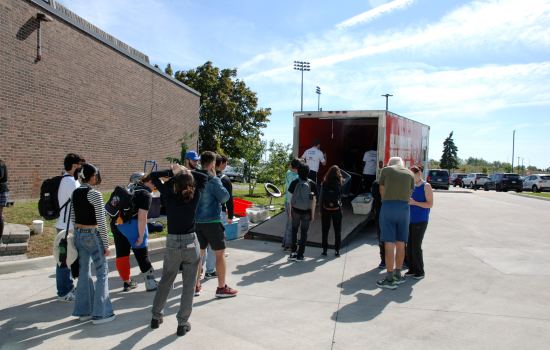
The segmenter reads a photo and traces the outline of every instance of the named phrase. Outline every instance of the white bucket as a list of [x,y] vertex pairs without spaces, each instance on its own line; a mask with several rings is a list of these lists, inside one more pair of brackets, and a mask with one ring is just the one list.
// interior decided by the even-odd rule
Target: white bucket
[[36,234],[40,234],[43,232],[43,228],[44,222],[41,220],[34,220],[33,223],[33,232],[36,236]]

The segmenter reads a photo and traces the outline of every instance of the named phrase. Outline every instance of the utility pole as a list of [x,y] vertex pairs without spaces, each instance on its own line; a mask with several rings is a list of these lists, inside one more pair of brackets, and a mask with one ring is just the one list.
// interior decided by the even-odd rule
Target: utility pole
[[303,72],[306,71],[310,71],[310,62],[294,61],[294,70],[298,70],[302,72],[301,75],[302,75],[301,88],[301,111],[303,111]]
[[514,165],[514,158],[515,142],[515,129],[513,132],[513,147],[512,162],[512,171],[513,173]]
[[386,111],[388,111],[388,97],[392,97],[394,95],[386,94],[385,95],[381,95],[381,96],[386,98]]
[[316,88],[316,92],[318,95],[318,111],[320,111],[320,100],[321,88],[317,86]]
[[519,174],[520,168],[520,163],[519,159],[522,157],[518,157],[518,174]]

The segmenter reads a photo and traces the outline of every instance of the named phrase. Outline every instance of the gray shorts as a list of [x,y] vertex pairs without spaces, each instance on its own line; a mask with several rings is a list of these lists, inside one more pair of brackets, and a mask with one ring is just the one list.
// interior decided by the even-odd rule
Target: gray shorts
[[200,245],[200,249],[203,250],[207,248],[209,244],[213,251],[222,250],[226,249],[226,243],[225,228],[221,222],[216,223],[196,223],[196,234]]

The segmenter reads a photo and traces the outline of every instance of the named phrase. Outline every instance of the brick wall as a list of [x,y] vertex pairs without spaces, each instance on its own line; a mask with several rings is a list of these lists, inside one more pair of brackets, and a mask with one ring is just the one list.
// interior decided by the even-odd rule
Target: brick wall
[[[46,178],[60,174],[63,169],[63,160],[66,154],[73,152],[81,155],[101,169],[103,182],[99,190],[106,191],[126,182],[133,172],[142,171],[144,160],[157,160],[160,169],[169,166],[164,157],[179,157],[180,148],[176,141],[185,132],[198,131],[199,117],[199,96],[166,77],[161,73],[147,67],[85,32],[26,0],[1,0],[0,5],[0,156],[8,166],[10,199],[21,200],[38,197],[41,182]],[[37,62],[38,23],[33,17],[37,12],[49,14],[55,21],[42,23],[42,60]],[[197,145],[194,139],[189,145]]]

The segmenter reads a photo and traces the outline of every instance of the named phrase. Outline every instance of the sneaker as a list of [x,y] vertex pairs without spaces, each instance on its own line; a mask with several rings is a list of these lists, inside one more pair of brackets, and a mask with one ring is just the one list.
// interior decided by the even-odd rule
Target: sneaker
[[348,197],[348,194],[342,194],[342,198],[343,196],[344,198]]
[[325,251],[324,250],[321,254],[321,256],[326,257],[327,257],[327,252]]
[[340,257],[340,255],[339,251],[335,251],[335,257]]
[[386,278],[385,279],[380,281],[376,282],[377,287],[382,288],[390,289],[393,290],[397,288],[397,286],[394,280],[390,281]]
[[378,267],[380,269],[386,269],[386,264],[384,263],[380,263]]
[[191,325],[189,322],[185,322],[187,323],[183,325],[178,325],[177,330],[177,334],[178,336],[182,336],[187,335],[185,334],[191,330]]
[[290,257],[289,255],[288,260],[296,260],[297,258],[297,253],[295,252],[291,252]]
[[404,277],[400,276],[394,276],[393,281],[394,279],[395,284],[398,285],[406,282],[406,279]]
[[112,316],[100,319],[94,319],[92,320],[92,324],[99,324],[111,322],[115,320],[116,319],[116,315],[114,313]]
[[416,280],[420,280],[424,278],[426,276],[424,275],[417,275],[415,274],[412,278]]
[[80,318],[79,316],[79,321],[84,322],[88,321],[92,319],[92,316],[81,316]]
[[153,318],[151,322],[151,327],[152,329],[156,329],[159,328],[160,324],[164,323],[163,322],[163,318],[162,317],[159,319],[158,320]]
[[208,279],[217,278],[217,272],[215,271],[211,273],[205,273],[205,278]]
[[75,297],[76,295],[76,285],[74,285],[73,290],[72,288],[71,292]]
[[284,244],[284,242],[281,247],[282,250],[284,251],[286,248]]
[[295,261],[298,262],[304,262],[306,260],[305,257],[301,256],[303,257],[297,257]]
[[66,302],[70,303],[75,301],[75,295],[74,297],[73,293],[69,292],[68,294],[62,297],[58,297],[58,301],[65,302]]
[[291,253],[292,252],[292,248],[289,247],[284,249],[285,253]]
[[406,277],[409,277],[414,276],[415,273],[413,272],[409,269],[408,271],[404,273],[405,278]]
[[200,296],[202,290],[202,286],[196,286],[194,296]]
[[133,289],[137,288],[138,285],[136,281],[132,279],[131,279],[129,283],[125,282],[124,281],[124,285],[123,290],[126,291],[131,291],[129,290]]
[[221,298],[233,297],[237,295],[238,291],[231,288],[227,286],[227,284],[222,288],[220,288],[218,287],[215,295],[216,297]]

